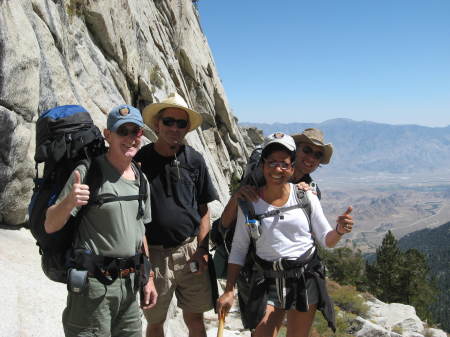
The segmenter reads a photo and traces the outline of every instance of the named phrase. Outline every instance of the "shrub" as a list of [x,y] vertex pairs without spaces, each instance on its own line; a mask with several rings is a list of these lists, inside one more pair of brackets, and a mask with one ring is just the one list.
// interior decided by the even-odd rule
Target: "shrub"
[[160,68],[159,65],[156,65],[151,69],[150,74],[150,82],[160,89],[163,87],[164,83],[164,79]]
[[[351,323],[356,316],[350,313],[341,310],[335,305],[336,317],[336,333],[332,336],[337,337],[350,337],[353,335],[349,333]],[[320,312],[317,312],[314,321],[311,336],[318,337],[327,336],[331,336],[332,332],[323,316]]]
[[68,4],[67,5],[67,12],[71,17],[74,16],[81,16],[84,10],[89,3],[89,0],[69,0]]
[[401,335],[403,334],[403,330],[401,326],[400,325],[396,325],[394,326],[393,326],[391,330],[393,330],[391,331]]
[[362,317],[365,317],[369,308],[365,302],[365,300],[360,293],[356,291],[355,287],[351,286],[339,286],[334,283],[329,282],[329,292],[336,305],[340,307],[341,309]]

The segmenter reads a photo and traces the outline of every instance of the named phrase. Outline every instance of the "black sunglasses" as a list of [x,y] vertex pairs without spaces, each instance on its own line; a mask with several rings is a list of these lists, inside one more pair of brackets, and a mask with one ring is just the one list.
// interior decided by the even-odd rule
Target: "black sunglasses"
[[310,146],[306,145],[305,144],[302,148],[303,153],[308,155],[312,155],[315,159],[320,160],[323,158],[324,154],[322,151],[314,151]]
[[133,137],[139,137],[143,135],[143,129],[138,127],[127,128],[126,126],[121,126],[115,131],[116,133],[116,134],[122,137],[126,137],[130,135]]
[[161,118],[163,124],[166,126],[170,127],[176,124],[176,127],[180,129],[185,129],[188,125],[188,121],[183,119],[175,119],[171,117],[165,117]]

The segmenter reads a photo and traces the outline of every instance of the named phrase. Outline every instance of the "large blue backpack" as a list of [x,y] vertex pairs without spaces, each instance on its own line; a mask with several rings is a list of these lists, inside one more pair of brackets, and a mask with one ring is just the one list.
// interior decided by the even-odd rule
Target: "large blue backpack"
[[[87,110],[78,105],[66,105],[53,108],[41,114],[36,123],[36,140],[35,163],[36,173],[33,195],[28,208],[29,218],[29,229],[36,240],[42,259],[42,267],[46,275],[52,280],[62,282],[66,281],[64,264],[66,260],[65,255],[72,244],[75,226],[77,226],[75,218],[71,217],[69,221],[61,230],[51,234],[46,233],[44,226],[45,216],[47,208],[54,204],[66,182],[75,168],[83,161],[88,168],[92,158],[106,152],[105,143],[100,131],[95,125]],[[43,164],[43,171],[39,172],[39,166]]]

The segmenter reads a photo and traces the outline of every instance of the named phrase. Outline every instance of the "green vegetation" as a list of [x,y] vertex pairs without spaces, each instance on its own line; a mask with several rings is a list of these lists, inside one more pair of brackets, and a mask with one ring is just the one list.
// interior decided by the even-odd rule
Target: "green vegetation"
[[419,317],[423,320],[433,320],[433,316],[430,310],[434,304],[436,299],[436,288],[429,274],[429,268],[426,262],[425,256],[416,249],[410,249],[405,252],[401,251],[395,238],[391,231],[388,231],[376,253],[376,261],[372,264],[366,264],[366,272],[370,292],[382,301],[390,303],[394,302],[406,304],[414,306]]
[[328,276],[341,285],[354,285],[359,291],[367,291],[367,283],[365,271],[365,261],[360,251],[354,251],[349,248],[335,248],[337,249],[330,250],[320,249],[319,253],[327,269]]
[[237,190],[240,186],[240,178],[235,175],[234,174],[231,178],[230,182],[228,188],[229,186],[229,191],[230,195],[233,195]]
[[403,250],[416,249],[423,254],[430,269],[430,274],[433,275],[433,280],[439,290],[439,294],[435,303],[431,306],[430,310],[432,314],[432,320],[428,319],[428,324],[437,324],[439,328],[450,331],[450,299],[450,292],[447,290],[450,289],[450,222],[432,229],[424,229],[410,234],[404,237],[399,240],[399,247]]
[[67,5],[67,12],[69,16],[81,16],[87,4],[88,5],[89,4],[89,0],[69,0],[68,4]]
[[164,83],[164,79],[160,68],[159,65],[156,65],[151,69],[150,74],[150,82],[160,89],[163,87]]
[[[392,232],[388,231],[371,262],[366,262],[360,251],[355,251],[349,248],[339,248],[331,250],[320,250],[320,255],[327,269],[327,276],[341,285],[342,287],[334,289],[331,285],[330,293],[336,304],[341,309],[364,317],[364,301],[361,295],[352,296],[351,291],[357,294],[356,290],[364,292],[368,291],[382,301],[389,303],[396,302],[414,306],[419,317],[431,324],[437,323],[445,330],[450,330],[450,322],[446,319],[450,312],[450,294],[448,290],[450,286],[450,248],[448,244],[450,237],[450,223],[436,229],[417,232],[417,235],[409,235],[401,240],[408,240],[408,244],[402,243],[401,247]],[[438,291],[437,286],[440,290],[438,297]]]
[[366,317],[367,312],[369,308],[366,304],[366,299],[356,290],[354,286],[338,286],[330,281],[328,287],[330,295],[337,306],[341,309],[349,313],[363,317]]
[[392,328],[392,332],[394,332],[401,335],[403,334],[403,330],[401,326],[397,325]]
[[[332,336],[337,337],[350,337],[354,335],[349,334],[351,325],[356,316],[354,314],[344,311],[342,311],[339,307],[335,306],[336,316],[336,333]],[[315,317],[314,323],[313,324],[311,336],[313,337],[330,336],[332,333],[326,321],[319,312]]]

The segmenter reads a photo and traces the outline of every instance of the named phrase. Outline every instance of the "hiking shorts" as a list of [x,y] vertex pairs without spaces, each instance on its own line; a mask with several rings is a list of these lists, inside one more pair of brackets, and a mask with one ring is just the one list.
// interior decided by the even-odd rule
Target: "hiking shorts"
[[[281,309],[287,310],[296,309],[296,298],[288,296],[284,296],[285,303],[283,305],[281,296],[277,290],[277,287],[274,280],[272,279],[268,287],[268,297],[267,304]],[[314,278],[309,278],[306,280],[307,300],[309,305],[317,304],[319,300],[319,293],[317,285]],[[285,289],[285,294],[290,294],[291,289],[287,288],[289,289]],[[294,293],[294,291],[291,292]]]
[[189,238],[183,245],[173,248],[164,248],[160,246],[149,245],[149,251],[150,259],[155,276],[154,281],[158,296],[156,306],[150,309],[144,310],[144,314],[149,324],[161,323],[165,321],[169,306],[174,293],[177,299],[177,305],[184,311],[194,313],[202,313],[213,308],[210,279],[209,274],[206,270],[201,274],[191,273],[188,262],[197,249],[197,241],[193,238]]
[[87,288],[80,294],[69,292],[67,299],[67,306],[63,312],[62,320],[66,337],[73,337],[77,336],[90,337],[106,337],[110,336],[115,337],[142,337],[142,323],[141,319],[142,315],[136,298],[137,292],[134,288],[134,280],[135,274],[131,274],[123,278],[117,278],[110,286],[105,286],[93,277],[89,277],[89,283]]

